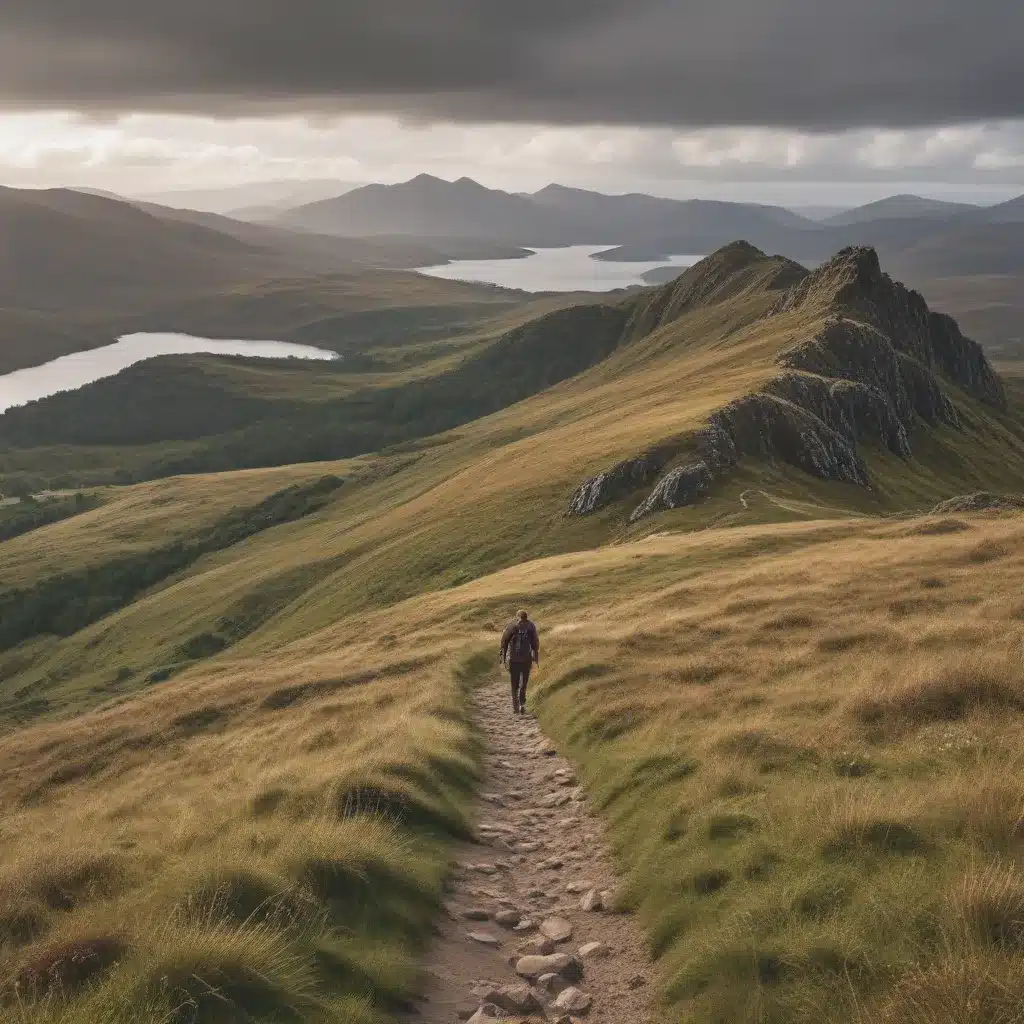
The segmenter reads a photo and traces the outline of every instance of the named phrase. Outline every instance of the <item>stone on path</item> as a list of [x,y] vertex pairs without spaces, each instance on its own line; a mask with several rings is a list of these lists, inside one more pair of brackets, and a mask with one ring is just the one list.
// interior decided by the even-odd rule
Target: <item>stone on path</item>
[[516,932],[520,933],[534,930],[537,926],[537,922],[529,918],[524,918],[515,925],[513,929]]
[[492,947],[500,947],[501,943],[501,939],[487,932],[477,931],[467,933],[469,938],[478,943]]
[[573,932],[573,926],[567,919],[559,917],[552,917],[543,921],[540,926],[541,933],[548,938],[557,943],[565,942],[572,938]]
[[505,927],[513,928],[519,923],[521,916],[518,910],[510,909],[503,909],[493,916],[496,924]]
[[552,973],[556,974],[568,981],[577,981],[581,979],[583,974],[583,965],[577,958],[564,953],[556,953],[545,956],[527,956],[520,959],[515,966],[516,973],[523,977],[533,979],[545,974]]
[[597,941],[593,941],[580,947],[577,954],[583,960],[590,959],[603,958],[608,956],[610,951],[604,943]]
[[552,1005],[553,1010],[564,1013],[577,1014],[587,1013],[592,1004],[592,997],[588,994],[575,987],[569,987],[559,994]]
[[580,909],[587,912],[596,912],[602,910],[604,905],[602,898],[602,894],[595,889],[591,889],[580,899]]
[[519,944],[517,951],[520,956],[535,955],[546,956],[556,952],[555,943],[548,937],[541,935],[537,935]]
[[646,978],[642,975],[638,974],[631,977],[628,983],[629,989],[634,990],[638,989],[646,985]]
[[484,996],[485,1003],[491,1003],[508,1012],[521,1016],[525,1016],[543,1009],[543,1000],[526,984],[503,986],[493,989]]
[[482,908],[470,908],[463,911],[462,916],[466,919],[472,921],[486,921],[490,919],[490,913],[486,910]]
[[485,1002],[469,1020],[469,1024],[480,1024],[501,1018],[502,1012],[498,1006]]
[[577,894],[586,892],[592,887],[588,882],[582,881],[575,881],[567,884],[566,887],[566,892],[570,894]]
[[568,986],[568,982],[559,975],[555,973],[548,973],[538,977],[535,983],[538,990],[547,995],[552,996],[556,996]]

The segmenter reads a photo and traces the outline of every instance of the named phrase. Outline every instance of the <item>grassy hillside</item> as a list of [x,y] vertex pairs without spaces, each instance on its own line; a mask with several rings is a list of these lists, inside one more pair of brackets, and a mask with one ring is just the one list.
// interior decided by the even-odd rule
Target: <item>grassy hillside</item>
[[430,280],[395,269],[443,262],[452,256],[516,255],[509,247],[390,238],[363,242],[247,224],[226,218],[66,190],[0,189],[0,373],[38,364],[61,355],[110,343],[120,334],[143,330],[179,330],[213,336],[321,340],[334,336],[359,344],[389,331],[423,328],[428,333],[464,325],[491,311],[480,307],[512,308],[522,297],[490,288]]
[[[490,681],[497,630],[515,606],[530,606],[545,636],[545,657],[532,700],[544,726],[574,760],[614,834],[626,900],[647,928],[664,1015],[688,1021],[993,1021],[1024,995],[1016,960],[1021,882],[1014,867],[1021,800],[1012,776],[1024,682],[1019,669],[1019,576],[1024,536],[1018,516],[921,515],[943,497],[983,488],[1024,492],[1024,443],[1019,386],[1011,380],[1003,408],[973,362],[954,380],[951,361],[974,352],[883,281],[860,292],[844,274],[872,270],[859,256],[811,278],[788,262],[733,248],[627,308],[590,307],[586,336],[563,335],[558,358],[586,357],[586,370],[470,423],[349,461],[169,479],[101,492],[102,506],[0,544],[0,594],[83,579],[82,602],[103,598],[112,565],[155,563],[173,548],[196,555],[66,636],[41,631],[0,656],[1,886],[12,911],[0,920],[0,998],[27,1022],[383,1020],[416,988],[412,965],[439,904],[447,842],[464,832],[477,761],[464,688]],[[856,442],[867,484],[806,473],[780,448],[744,456],[697,501],[632,523],[633,492],[582,518],[565,514],[580,481],[638,453],[667,450],[686,460],[717,413],[760,392],[780,374],[779,356],[811,338],[827,338],[838,311],[864,320],[846,339],[898,322],[901,345],[927,322],[950,346],[933,376],[950,406],[933,422],[916,413],[905,455],[868,438]],[[321,503],[213,545],[227,521],[248,523],[288,488],[309,488],[327,474],[345,481]],[[508,351],[493,337],[476,352],[501,377],[529,330]],[[976,1001],[958,1005],[965,978]],[[614,338],[594,328],[614,316]]]

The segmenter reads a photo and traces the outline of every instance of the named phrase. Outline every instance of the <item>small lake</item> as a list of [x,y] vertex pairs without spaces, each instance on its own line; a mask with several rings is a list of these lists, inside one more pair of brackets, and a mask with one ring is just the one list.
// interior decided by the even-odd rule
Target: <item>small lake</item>
[[456,260],[444,265],[418,268],[421,274],[453,280],[489,283],[504,287],[532,292],[610,291],[615,289],[648,284],[643,275],[658,268],[679,267],[681,271],[702,259],[702,255],[678,255],[651,262],[606,261],[592,258],[595,254],[614,247],[614,245],[530,249],[531,255],[518,259],[484,260]]
[[205,353],[270,358],[288,358],[326,360],[337,358],[337,353],[315,347],[274,341],[220,340],[205,339],[177,333],[139,333],[125,336],[113,344],[64,356],[42,365],[19,370],[0,377],[0,412],[63,391],[73,390],[100,379],[114,375],[131,365],[153,357],[164,355]]

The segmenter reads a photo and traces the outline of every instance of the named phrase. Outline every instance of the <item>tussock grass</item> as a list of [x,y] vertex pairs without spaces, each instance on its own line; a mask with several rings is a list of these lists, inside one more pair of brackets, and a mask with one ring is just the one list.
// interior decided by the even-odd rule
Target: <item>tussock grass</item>
[[415,983],[415,961],[440,905],[447,864],[446,847],[453,837],[468,834],[467,803],[477,776],[477,749],[468,729],[465,695],[480,671],[480,662],[441,661],[440,634],[422,634],[418,657],[396,661],[369,640],[341,646],[343,652],[281,658],[275,666],[243,662],[77,719],[71,729],[59,722],[13,733],[0,750],[0,788],[7,811],[0,822],[0,1013],[23,1023],[374,1020],[407,997]]

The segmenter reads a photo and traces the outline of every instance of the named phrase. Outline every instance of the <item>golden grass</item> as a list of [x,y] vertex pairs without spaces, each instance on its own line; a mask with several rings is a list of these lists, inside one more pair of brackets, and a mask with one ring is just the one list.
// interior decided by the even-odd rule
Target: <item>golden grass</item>
[[460,679],[435,635],[423,634],[416,659],[398,660],[373,642],[336,643],[329,653],[285,660],[277,666],[242,662],[80,719],[71,728],[57,723],[10,735],[0,754],[0,790],[6,811],[0,825],[0,1002],[25,1022],[133,1020],[370,1020],[406,995],[415,980],[415,959],[439,906],[448,839],[468,831],[465,806],[477,769],[464,703],[465,671]]

